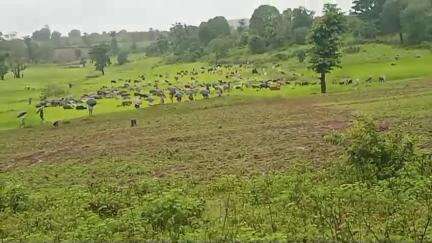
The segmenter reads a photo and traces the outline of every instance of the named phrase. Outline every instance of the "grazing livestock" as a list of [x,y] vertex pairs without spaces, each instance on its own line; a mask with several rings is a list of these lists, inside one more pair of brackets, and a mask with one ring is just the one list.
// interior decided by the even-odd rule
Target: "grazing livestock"
[[178,91],[176,91],[176,93],[174,95],[175,99],[176,97],[177,102],[181,102],[183,97],[183,96],[182,92]]
[[90,116],[94,115],[93,114],[94,107],[97,105],[97,101],[95,99],[89,98],[91,99],[88,99],[86,103],[88,107],[89,113]]

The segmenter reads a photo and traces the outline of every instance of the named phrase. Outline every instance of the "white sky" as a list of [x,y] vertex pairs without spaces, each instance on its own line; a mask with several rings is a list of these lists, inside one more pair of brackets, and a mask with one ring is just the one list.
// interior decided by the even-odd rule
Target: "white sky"
[[16,31],[22,35],[29,34],[47,24],[53,30],[57,30],[65,34],[70,30],[76,28],[86,32],[97,32],[126,29],[130,31],[147,30],[151,27],[156,29],[167,30],[173,23],[178,22],[196,25],[214,16],[224,16],[228,19],[249,18],[257,7],[262,4],[271,4],[277,6],[280,11],[290,7],[304,6],[315,11],[320,12],[324,2],[337,2],[346,12],[350,8],[352,0],[224,0],[0,0],[0,31],[4,33]]

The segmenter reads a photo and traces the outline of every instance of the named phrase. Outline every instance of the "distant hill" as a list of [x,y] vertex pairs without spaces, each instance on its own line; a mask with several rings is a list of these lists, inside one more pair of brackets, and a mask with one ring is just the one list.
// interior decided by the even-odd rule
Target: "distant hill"
[[249,26],[249,19],[245,19],[247,18],[243,19],[240,19],[228,20],[228,22],[230,26],[230,27],[235,29],[240,26],[240,21],[244,20],[242,21],[244,21],[246,26]]

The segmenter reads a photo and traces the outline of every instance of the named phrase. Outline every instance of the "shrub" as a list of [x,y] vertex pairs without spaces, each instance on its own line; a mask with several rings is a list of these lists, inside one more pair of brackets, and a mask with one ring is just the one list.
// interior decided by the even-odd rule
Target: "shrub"
[[92,200],[88,203],[88,209],[93,212],[97,214],[101,217],[106,218],[117,216],[122,206],[121,203],[116,200],[112,194],[98,193],[100,194],[95,195]]
[[65,88],[57,84],[48,84],[41,92],[41,97],[45,98],[54,97],[59,97],[64,95],[67,93]]
[[299,62],[302,63],[305,61],[306,57],[306,51],[302,50],[299,50],[295,52],[295,54]]
[[181,195],[177,192],[168,192],[150,202],[148,206],[143,211],[141,215],[143,220],[150,224],[155,231],[169,231],[171,239],[177,239],[184,234],[185,227],[193,225],[195,220],[201,218],[204,208],[204,201],[200,199],[192,197],[186,197]]
[[414,144],[412,138],[409,137],[400,133],[390,133],[379,132],[376,125],[371,119],[362,117],[358,120],[346,135],[345,145],[349,163],[359,170],[364,178],[372,175],[378,179],[386,179],[396,176],[397,174],[407,163],[415,160]]
[[28,208],[29,204],[29,198],[28,194],[23,188],[19,186],[15,186],[9,187],[5,185],[0,185],[0,212],[1,212],[5,211],[8,207],[13,213],[16,213],[24,211]]
[[124,51],[122,51],[118,54],[117,59],[117,63],[120,65],[122,65],[128,62],[128,52]]

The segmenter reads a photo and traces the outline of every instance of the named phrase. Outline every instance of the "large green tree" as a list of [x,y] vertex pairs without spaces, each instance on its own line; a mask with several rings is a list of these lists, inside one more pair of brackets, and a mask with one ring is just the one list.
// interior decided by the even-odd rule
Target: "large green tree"
[[68,34],[69,39],[70,38],[77,39],[81,38],[81,31],[76,29],[71,30]]
[[186,25],[178,23],[171,27],[169,34],[169,38],[173,53],[177,56],[184,60],[192,61],[199,57],[203,55],[203,50],[199,38],[199,28],[195,26]]
[[305,27],[309,28],[312,26],[315,13],[303,7],[299,7],[292,10],[292,27],[293,29]]
[[103,76],[105,73],[105,68],[109,65],[111,64],[109,53],[111,49],[109,45],[105,44],[100,44],[92,47],[90,51],[89,50],[89,55],[91,59],[94,63],[96,70],[102,72]]
[[290,8],[285,10],[282,15],[282,34],[284,39],[291,42],[300,44],[304,44],[306,40],[307,33],[308,33],[312,25],[314,17],[314,12],[302,7],[299,8],[291,9]]
[[406,34],[409,42],[414,44],[419,43],[423,41],[428,41],[432,40],[432,1],[428,0],[409,0],[408,6],[402,11],[401,16],[401,25],[403,30]]
[[54,44],[55,46],[59,47],[61,44],[61,33],[57,31],[53,31],[51,34],[51,40]]
[[352,9],[351,13],[356,16],[357,16],[363,20],[374,24],[374,25],[379,26],[379,25],[384,4],[386,0],[354,0]]
[[382,13],[381,14],[381,28],[383,33],[388,34],[399,34],[400,40],[402,44],[404,41],[401,22],[401,15],[402,11],[406,8],[406,5],[407,1],[403,0],[386,0],[385,4],[384,4]]
[[230,29],[229,24],[225,17],[219,16],[214,18],[213,18],[206,22],[201,23],[199,27],[199,37],[201,42],[205,45],[209,44],[212,40],[222,36],[225,36],[230,34]]
[[310,61],[310,68],[320,75],[321,87],[321,93],[327,93],[326,82],[326,74],[332,71],[335,67],[339,67],[341,60],[341,36],[345,30],[345,17],[342,11],[333,4],[326,4],[324,7],[324,15],[314,23],[310,37],[310,43],[312,46],[309,51]]
[[249,28],[251,35],[256,35],[262,38],[266,41],[268,45],[271,44],[276,44],[280,41],[279,37],[281,36],[283,23],[282,16],[277,8],[273,6],[267,5],[262,5],[255,10],[250,20],[250,24]]
[[49,41],[51,38],[51,31],[49,27],[50,26],[44,26],[43,28],[34,32],[33,31],[32,38],[33,40],[38,41]]

